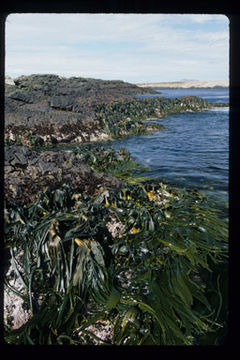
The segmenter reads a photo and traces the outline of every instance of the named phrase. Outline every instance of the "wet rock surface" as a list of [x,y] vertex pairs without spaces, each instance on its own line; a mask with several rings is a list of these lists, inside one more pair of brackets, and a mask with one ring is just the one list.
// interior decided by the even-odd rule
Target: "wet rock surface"
[[52,151],[43,151],[40,153],[26,146],[19,146],[14,145],[5,147],[5,179],[4,183],[5,191],[5,200],[8,202],[17,202],[21,204],[25,204],[29,203],[35,199],[40,191],[44,190],[46,186],[55,189],[62,184],[71,184],[75,187],[89,194],[93,195],[100,186],[121,188],[121,181],[112,176],[97,172],[93,170],[81,160],[78,156],[71,152],[61,151],[56,152]]
[[14,85],[9,80],[5,87],[5,129],[4,138],[7,145],[15,144],[19,145],[36,146],[36,145],[75,142],[105,141],[109,139],[130,134],[139,134],[157,129],[146,128],[140,122],[150,116],[163,116],[167,114],[182,111],[198,111],[209,106],[205,100],[195,97],[183,97],[179,99],[167,99],[160,96],[153,98],[138,98],[134,95],[156,93],[152,88],[142,88],[135,85],[121,81],[108,81],[79,77],[65,78],[55,75],[31,75],[29,76],[21,76],[14,80]]
[[13,136],[20,135],[24,131],[34,130],[37,134],[42,135],[42,132],[52,135],[58,132],[65,134],[67,129],[60,128],[66,125],[70,127],[67,131],[68,136],[73,129],[71,127],[74,127],[73,138],[79,135],[85,131],[89,135],[89,126],[93,131],[102,129],[96,118],[93,106],[100,103],[108,103],[114,101],[122,101],[132,99],[134,94],[152,93],[153,89],[142,89],[138,86],[120,81],[107,81],[95,79],[88,79],[80,77],[65,78],[54,75],[31,75],[29,76],[21,76],[14,80],[14,84],[8,82],[5,86],[5,134],[13,133]]

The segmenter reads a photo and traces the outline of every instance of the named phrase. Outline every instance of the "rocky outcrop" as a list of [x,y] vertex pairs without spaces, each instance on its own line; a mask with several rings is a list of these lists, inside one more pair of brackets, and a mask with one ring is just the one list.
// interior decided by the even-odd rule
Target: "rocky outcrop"
[[96,79],[87,79],[79,77],[65,78],[54,75],[32,75],[30,76],[22,76],[14,80],[15,85],[7,84],[5,88],[5,144],[10,145],[14,144],[32,146],[68,142],[83,142],[102,141],[132,134],[142,134],[154,130],[147,127],[142,121],[150,117],[161,117],[170,113],[189,111],[200,111],[211,106],[206,100],[193,96],[178,98],[165,98],[160,96],[152,98],[137,98],[136,95],[155,91],[148,88],[143,88],[121,81],[107,81]]
[[14,79],[14,85],[9,80],[5,87],[5,140],[11,140],[16,143],[19,138],[21,143],[30,145],[31,141],[31,133],[35,134],[45,142],[53,143],[75,141],[82,142],[100,140],[106,140],[108,137],[101,127],[94,110],[95,105],[101,103],[107,103],[115,101],[125,101],[133,98],[133,95],[154,92],[150,89],[142,89],[134,85],[120,81],[107,81],[95,79],[87,79],[80,77],[65,78],[54,75],[33,75],[29,76],[24,76]]
[[[47,115],[47,121],[53,122],[57,121],[56,117],[59,118],[59,124],[65,121],[69,121],[69,117],[66,112],[71,112],[71,117],[78,119],[84,119],[93,118],[91,107],[98,103],[105,102],[118,101],[132,98],[131,95],[153,92],[153,90],[142,89],[137,86],[120,81],[108,81],[93,79],[87,79],[79,77],[67,78],[62,78],[56,75],[32,75],[30,76],[22,76],[14,80],[15,86],[10,86],[6,87],[6,98],[5,105],[6,125],[13,123],[11,119],[12,112],[17,111],[21,113],[19,117],[19,123],[26,125],[31,117],[31,122],[35,120],[37,114],[39,123],[45,120],[44,115]],[[62,114],[58,111],[66,111]]]
[[50,151],[37,152],[26,146],[18,146],[14,145],[5,147],[5,179],[4,183],[5,189],[5,200],[8,202],[17,202],[21,204],[26,204],[31,202],[37,197],[38,193],[48,187],[55,189],[65,183],[72,185],[80,191],[93,195],[101,186],[107,188],[114,187],[121,188],[121,181],[114,177],[93,170],[82,161],[79,156],[71,152],[63,151],[54,152]]

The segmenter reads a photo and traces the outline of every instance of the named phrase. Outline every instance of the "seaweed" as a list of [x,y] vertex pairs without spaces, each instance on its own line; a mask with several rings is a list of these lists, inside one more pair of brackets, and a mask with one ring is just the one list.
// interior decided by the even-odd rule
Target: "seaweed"
[[[154,180],[139,179],[134,181],[134,172],[130,171],[133,161],[126,149],[122,149],[119,153],[112,149],[105,150],[99,147],[97,151],[78,148],[75,152],[94,168],[111,174],[118,171],[121,163],[127,164],[122,188],[101,188],[93,194],[89,194],[68,184],[63,184],[56,189],[45,188],[34,202],[23,206],[16,203],[7,203],[5,211],[5,254],[10,257],[14,267],[15,276],[22,279],[23,289],[21,293],[33,315],[31,319],[18,329],[5,328],[5,342],[12,344],[91,344],[95,342],[104,345],[199,345],[211,333],[213,343],[218,343],[218,337],[226,322],[224,315],[226,307],[222,297],[222,274],[219,269],[228,261],[228,224],[201,193],[196,190],[177,189]],[[112,337],[104,341],[89,330],[100,321],[110,322],[112,329]],[[114,222],[122,225],[117,234],[112,234],[110,225]],[[218,269],[217,276],[213,276],[213,270]],[[38,301],[41,295],[43,302]]]

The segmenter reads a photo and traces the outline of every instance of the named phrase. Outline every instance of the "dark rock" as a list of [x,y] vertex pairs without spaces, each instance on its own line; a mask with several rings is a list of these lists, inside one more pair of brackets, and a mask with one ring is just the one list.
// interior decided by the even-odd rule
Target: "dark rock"
[[36,167],[36,164],[39,169],[40,169],[42,174],[45,175],[43,174],[50,173],[54,174],[56,173],[58,169],[55,165],[56,164],[51,163],[47,163],[45,162],[41,159],[39,159],[39,160],[35,165]]
[[56,189],[64,183],[68,183],[78,189],[83,189],[89,194],[94,194],[99,185],[107,187],[115,187],[120,188],[122,183],[119,179],[95,171],[85,164],[71,152],[61,151],[56,152],[52,151],[44,151],[40,153],[32,150],[25,146],[5,146],[5,179],[4,183],[5,191],[5,199],[9,202],[13,201],[23,204],[27,204],[33,201],[40,192],[47,186],[52,189]]
[[11,161],[11,165],[15,167],[23,167],[23,168],[27,167],[27,159],[24,155],[20,153],[15,155],[13,160]]
[[71,111],[73,106],[73,99],[71,97],[61,96],[56,96],[51,99],[50,104],[51,107],[64,110]]
[[29,165],[33,165],[37,163],[38,162],[38,158],[32,158],[34,159],[29,159],[28,163]]
[[[131,100],[136,93],[147,93],[147,90],[122,81],[105,81],[98,79],[92,79],[79,77],[65,78],[60,78],[59,76],[47,74],[48,75],[39,75],[21,76],[14,80],[15,85],[6,85],[5,89],[6,93],[5,100],[5,132],[9,133],[9,126],[13,127],[13,133],[17,133],[20,126],[24,126],[26,131],[31,130],[40,136],[39,130],[49,124],[53,124],[54,128],[52,129],[54,132],[59,125],[76,123],[76,120],[80,125],[83,121],[96,120],[96,115],[93,106],[99,103],[108,103],[114,101]],[[79,129],[73,136],[77,137],[86,129]],[[56,134],[52,133],[53,136],[52,141],[58,141]],[[67,137],[67,141],[71,141],[71,139]],[[69,131],[69,134],[73,132]]]
[[31,149],[26,146],[21,146],[11,145],[13,146],[6,147],[5,150],[5,165],[9,165],[19,167],[26,167],[28,163],[28,158],[34,155],[33,154],[31,150]]
[[79,170],[78,173],[81,177],[85,178],[83,177],[87,177],[93,175],[94,172],[89,166],[81,164],[81,166],[79,166]]
[[31,93],[28,91],[29,92],[17,90],[15,91],[14,91],[8,94],[7,96],[12,99],[21,101],[27,103],[33,103],[32,96],[31,98]]
[[45,75],[33,74],[35,75],[25,76],[21,76],[14,80],[15,85],[20,88],[33,88],[38,89],[42,88],[47,85],[51,84],[52,85],[56,85],[60,80],[60,78],[56,75]]

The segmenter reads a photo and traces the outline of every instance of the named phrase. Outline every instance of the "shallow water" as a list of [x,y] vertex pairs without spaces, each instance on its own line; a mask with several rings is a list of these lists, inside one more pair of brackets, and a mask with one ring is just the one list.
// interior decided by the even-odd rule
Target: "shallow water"
[[[226,215],[228,204],[229,132],[229,107],[217,107],[199,112],[188,112],[169,115],[162,118],[153,118],[148,121],[163,124],[165,128],[150,135],[134,135],[101,144],[105,147],[113,146],[117,151],[122,147],[127,148],[130,152],[132,157],[138,162],[148,167],[148,171],[138,172],[139,175],[157,178],[163,182],[190,189],[197,188],[211,199],[215,201]],[[199,96],[213,103],[225,102],[229,102],[229,89],[161,89],[161,96],[172,97],[177,97],[191,95]],[[76,144],[69,144],[64,147],[71,150],[76,146]],[[149,98],[155,95],[148,95]]]
[[[190,112],[174,114],[159,119],[155,118],[150,120],[164,125],[166,129],[156,132],[151,135],[131,136],[112,142],[114,148],[126,147],[134,158],[140,163],[149,167],[149,172],[141,174],[153,177],[158,177],[163,181],[189,188],[196,188],[209,195],[217,201],[226,203],[228,200],[228,172],[229,140],[229,107],[221,107],[199,112]],[[200,96],[213,103],[225,102],[229,101],[228,89],[161,89],[162,96],[175,97],[190,95]]]

